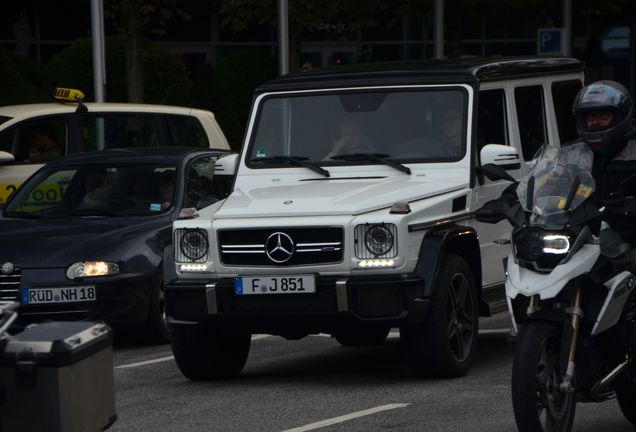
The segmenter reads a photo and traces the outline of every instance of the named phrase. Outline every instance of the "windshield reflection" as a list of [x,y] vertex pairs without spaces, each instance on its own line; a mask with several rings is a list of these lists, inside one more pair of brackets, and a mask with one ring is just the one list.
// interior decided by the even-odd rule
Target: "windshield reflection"
[[104,164],[98,165],[92,164],[87,166],[77,167],[63,167],[43,170],[16,192],[4,211],[4,217],[102,217],[145,216],[163,213],[173,207],[177,169],[175,165],[157,164]]
[[[345,154],[382,154],[393,160],[421,162],[454,161],[462,159],[465,153],[467,94],[464,89],[450,86],[448,88],[369,91],[368,90],[335,94],[322,93],[275,96],[268,96],[263,100],[247,160],[284,156],[301,155],[309,162],[329,165],[359,163],[349,158],[333,158]],[[252,163],[252,168],[262,167],[268,164]],[[366,158],[363,163],[379,163]]]

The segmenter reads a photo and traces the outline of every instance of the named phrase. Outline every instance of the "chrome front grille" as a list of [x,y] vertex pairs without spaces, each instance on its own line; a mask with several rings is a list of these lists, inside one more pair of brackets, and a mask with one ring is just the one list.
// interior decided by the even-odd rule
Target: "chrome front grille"
[[19,301],[20,286],[21,282],[22,272],[20,268],[15,268],[12,272],[8,274],[4,274],[0,273],[0,301]]
[[[246,266],[254,265],[265,266],[277,265],[281,266],[310,265],[342,262],[343,256],[343,229],[339,227],[296,227],[292,228],[269,228],[230,230],[221,230],[218,234],[219,252],[223,265]],[[282,248],[276,253],[277,245]]]

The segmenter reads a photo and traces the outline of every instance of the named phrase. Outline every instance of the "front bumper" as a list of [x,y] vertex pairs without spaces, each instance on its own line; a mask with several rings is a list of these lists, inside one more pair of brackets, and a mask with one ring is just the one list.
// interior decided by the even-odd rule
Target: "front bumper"
[[235,295],[234,290],[234,278],[202,280],[175,280],[166,285],[166,302],[169,324],[175,330],[184,329],[213,322],[227,322],[253,333],[288,334],[295,329],[299,334],[331,331],[343,322],[366,324],[371,323],[394,326],[406,320],[417,322],[424,319],[431,299],[421,297],[424,290],[424,280],[414,274],[383,276],[373,275],[365,276],[316,276],[316,292],[311,294]]
[[147,321],[153,284],[156,276],[152,273],[141,274],[123,274],[105,277],[93,278],[87,278],[79,282],[66,280],[65,282],[45,282],[46,278],[36,278],[37,282],[27,280],[22,283],[18,300],[22,298],[23,291],[28,288],[49,288],[79,286],[94,286],[96,291],[96,301],[37,304],[21,304],[18,310],[19,316],[14,324],[15,328],[21,328],[29,324],[50,320],[102,320],[115,328],[140,325]]

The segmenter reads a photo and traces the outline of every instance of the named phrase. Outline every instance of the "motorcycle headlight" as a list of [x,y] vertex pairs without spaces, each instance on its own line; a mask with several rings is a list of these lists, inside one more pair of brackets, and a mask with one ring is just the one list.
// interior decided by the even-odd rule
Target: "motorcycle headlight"
[[568,236],[561,234],[548,234],[543,237],[543,252],[547,254],[567,254],[570,249],[570,240]]
[[558,232],[551,232],[538,229],[527,229],[513,235],[513,242],[517,258],[526,261],[534,262],[537,270],[550,270],[557,266],[570,250],[572,242],[572,237],[566,233]]
[[179,243],[178,241],[180,251],[187,260],[193,262],[204,262],[207,257],[209,245],[206,231],[201,229],[188,229],[180,231],[181,237]]
[[355,240],[355,251],[356,257],[365,259],[374,258],[391,258],[397,256],[397,230],[395,225],[391,224],[367,224],[356,226],[354,234]]
[[82,262],[77,262],[68,267],[66,274],[68,279],[73,279],[87,277],[114,275],[119,273],[119,266],[114,263],[103,261],[86,261]]

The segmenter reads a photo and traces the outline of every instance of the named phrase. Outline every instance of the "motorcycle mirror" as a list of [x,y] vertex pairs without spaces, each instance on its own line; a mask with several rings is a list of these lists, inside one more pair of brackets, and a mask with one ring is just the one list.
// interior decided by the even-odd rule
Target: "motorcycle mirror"
[[490,223],[494,224],[506,218],[506,213],[509,208],[508,204],[500,200],[492,200],[487,202],[480,208],[476,210],[473,214],[476,220],[480,222],[486,223]]
[[507,180],[513,182],[517,182],[505,169],[500,166],[490,163],[483,165],[478,169],[491,181],[502,180]]

